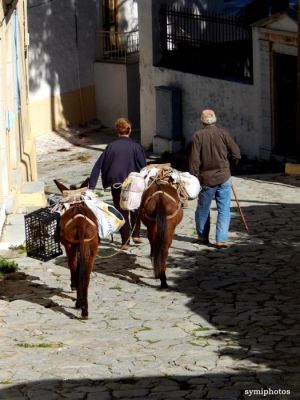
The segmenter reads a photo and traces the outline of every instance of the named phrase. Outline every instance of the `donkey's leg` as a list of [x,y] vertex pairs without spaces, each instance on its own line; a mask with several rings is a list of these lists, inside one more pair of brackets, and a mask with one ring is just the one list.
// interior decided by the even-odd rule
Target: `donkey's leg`
[[152,257],[154,257],[153,253],[154,255],[153,245],[150,241],[150,257],[152,265],[153,263],[154,258]]
[[76,246],[73,245],[69,243],[65,243],[65,248],[68,260],[68,265],[70,270],[71,290],[76,290],[76,289],[78,285],[78,279],[77,260],[77,253]]
[[76,309],[81,309],[83,304],[83,283],[79,281],[77,287],[77,296],[76,303],[75,305]]
[[153,265],[154,250],[154,246],[156,235],[156,229],[154,224],[150,225],[148,225],[147,228],[148,239],[150,244],[150,258]]
[[81,258],[81,254],[79,249],[77,249],[77,265],[76,272],[74,276],[74,277],[76,280],[77,298],[75,307],[78,309],[80,309],[82,308],[83,300],[83,294],[82,283],[80,275],[80,267],[81,269],[80,263],[82,262]]
[[77,293],[77,297],[75,306],[77,310],[82,308],[83,300],[83,296],[82,283],[79,278],[79,267],[78,265],[77,272],[77,278],[76,276],[77,282],[77,288],[76,286]]
[[[155,248],[156,245],[157,228],[155,221],[154,223],[147,226],[148,238],[150,245],[150,256],[151,262],[154,268],[155,268],[154,262]],[[165,268],[162,267],[162,269],[158,277],[161,281],[161,288],[167,288],[168,286],[166,281]],[[167,254],[162,254],[162,259],[161,261],[162,265],[165,264],[166,259],[168,254],[168,247],[166,253]],[[164,252],[163,248],[161,252]]]
[[167,282],[166,277],[165,271],[162,271],[160,275],[161,287],[161,289],[165,289],[169,287]]
[[90,277],[89,276],[87,272],[82,283],[82,294],[81,315],[83,319],[87,319],[88,317],[88,289]]
[[68,259],[68,264],[70,269],[71,281],[71,290],[76,290],[76,297],[75,308],[80,310],[82,302],[82,297],[81,290],[79,282],[79,256],[77,246],[67,243],[65,246],[66,251]]
[[161,282],[161,288],[168,288],[168,285],[166,275],[167,261],[169,249],[171,245],[172,242],[175,229],[175,226],[169,224],[167,231],[168,233],[165,238],[165,242],[163,248],[162,247],[161,262],[161,272],[159,277]]
[[168,288],[168,285],[166,275],[166,263],[168,255],[168,252],[169,246],[165,245],[162,251],[161,262],[161,271],[159,277],[159,278],[161,282],[161,288],[163,289]]
[[93,269],[93,268],[97,254],[98,246],[98,240],[97,240],[90,244],[89,254],[89,258],[86,261],[86,269],[84,277],[84,281],[82,284],[83,288],[82,289],[82,303],[81,307],[82,311],[82,318],[87,319],[88,317],[88,290],[90,279],[90,275]]

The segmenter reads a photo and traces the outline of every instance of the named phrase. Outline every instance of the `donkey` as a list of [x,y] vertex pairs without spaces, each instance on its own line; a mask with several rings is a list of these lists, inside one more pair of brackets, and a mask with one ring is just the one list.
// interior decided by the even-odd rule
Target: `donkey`
[[155,278],[159,278],[161,282],[161,288],[167,288],[168,286],[166,276],[166,264],[169,248],[172,242],[176,226],[180,223],[183,217],[182,203],[181,202],[177,191],[170,183],[158,182],[153,182],[144,193],[142,199],[140,211],[142,221],[147,228],[148,238],[150,243],[151,251],[150,255],[154,269]]
[[[77,291],[76,308],[81,309],[81,314],[83,319],[88,319],[88,288],[90,279],[90,275],[94,265],[97,253],[99,243],[98,232],[98,223],[95,215],[81,200],[70,203],[70,207],[62,216],[60,222],[60,239],[65,248],[71,275],[71,289]],[[65,191],[77,189],[77,187],[73,185],[68,188],[58,180],[53,180],[61,192],[65,194]],[[78,189],[88,187],[89,178],[87,178]]]

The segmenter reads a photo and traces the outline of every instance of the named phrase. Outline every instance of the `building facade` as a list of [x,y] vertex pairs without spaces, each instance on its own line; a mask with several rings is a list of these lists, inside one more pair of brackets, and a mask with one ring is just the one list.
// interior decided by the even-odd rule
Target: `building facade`
[[0,78],[1,82],[0,89],[0,157],[1,161],[0,178],[0,233],[4,223],[6,214],[14,211],[22,202],[21,198],[24,184],[35,181],[37,177],[35,143],[31,132],[29,110],[28,69],[28,41],[27,18],[27,7],[26,0],[17,0],[13,1],[2,1],[0,8]]
[[94,67],[96,93],[97,115],[98,119],[106,126],[113,127],[115,120],[121,116],[129,118],[133,124],[133,129],[139,130],[140,126],[140,90],[139,67],[139,36],[138,13],[138,4],[137,0],[103,0],[103,7],[101,27],[97,32],[97,44],[96,61]]
[[[274,155],[286,159],[292,159],[298,156],[299,150],[295,145],[298,139],[295,118],[297,35],[297,24],[294,11],[290,10],[270,16],[257,23],[242,27],[230,27],[236,20],[226,19],[226,28],[224,20],[214,19],[213,23],[201,13],[199,2],[193,0],[194,11],[191,7],[177,10],[173,1],[166,2],[168,7],[163,8],[164,1],[157,0],[148,2],[141,0],[139,10],[141,105],[141,141],[146,148],[152,146],[160,152],[176,150],[181,141],[182,147],[188,147],[194,133],[200,127],[199,112],[205,108],[213,108],[216,112],[219,124],[229,130],[239,145],[243,154],[252,159],[268,159]],[[180,98],[181,108],[171,106],[166,111],[161,106],[161,99],[166,98],[173,105],[176,91],[181,93]],[[172,132],[174,121],[181,126],[181,139],[176,132],[176,138],[172,138]],[[191,11],[193,23],[189,25],[188,16]],[[161,95],[162,89],[170,94],[165,97]],[[290,82],[287,89],[285,85],[287,77]],[[293,97],[289,97],[288,92],[291,87]],[[165,122],[167,114],[169,129]],[[240,34],[235,37],[237,30]]]
[[81,124],[96,118],[96,105],[94,75],[93,69],[96,51],[96,31],[102,19],[102,3],[98,0],[74,0],[43,2],[36,0],[28,0],[28,13],[30,38],[29,55],[29,79],[32,133],[36,135],[72,124]]

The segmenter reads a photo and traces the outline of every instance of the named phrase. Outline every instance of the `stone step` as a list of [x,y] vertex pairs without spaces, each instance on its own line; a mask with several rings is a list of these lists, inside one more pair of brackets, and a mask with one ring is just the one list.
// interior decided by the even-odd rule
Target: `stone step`
[[25,238],[24,215],[25,214],[11,214],[7,216],[3,231],[3,232],[0,244],[0,250],[11,248],[9,247],[18,246],[25,243]]
[[16,206],[14,207],[16,211],[6,216],[6,213],[9,211],[7,205],[11,203],[10,201],[3,202],[2,207],[0,203],[0,234],[2,233],[0,244],[0,249],[7,249],[13,246],[19,246],[25,242],[25,238],[24,215],[35,210],[47,206],[47,200],[44,191],[44,182],[34,181],[36,182],[27,182],[23,184],[20,193],[16,194]]
[[25,182],[22,186],[21,191],[18,195],[18,211],[27,212],[27,208],[37,207],[38,208],[47,206],[47,201],[46,196],[44,190],[44,182],[38,181],[34,181],[32,182]]

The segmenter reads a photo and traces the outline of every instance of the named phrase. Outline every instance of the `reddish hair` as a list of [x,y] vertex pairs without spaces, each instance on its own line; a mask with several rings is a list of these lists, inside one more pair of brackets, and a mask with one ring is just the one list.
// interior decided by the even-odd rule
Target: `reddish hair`
[[121,135],[127,135],[130,133],[132,126],[131,122],[128,119],[124,118],[119,118],[115,123],[116,129],[118,134]]

